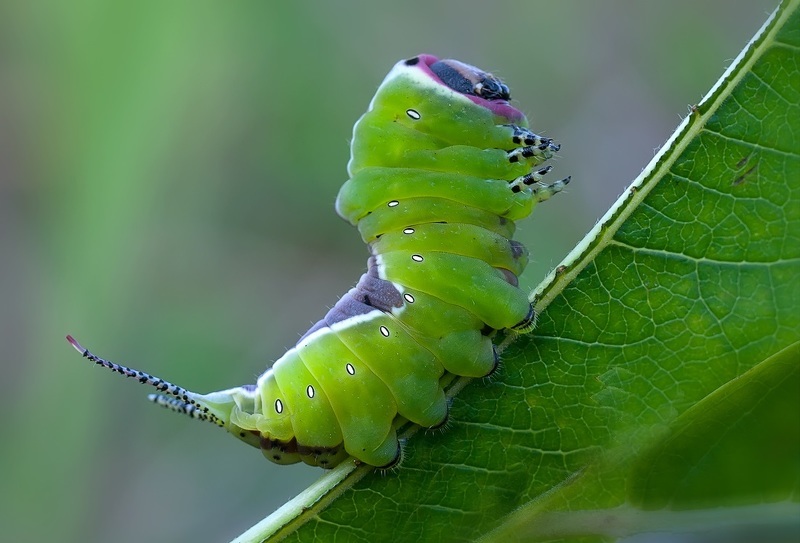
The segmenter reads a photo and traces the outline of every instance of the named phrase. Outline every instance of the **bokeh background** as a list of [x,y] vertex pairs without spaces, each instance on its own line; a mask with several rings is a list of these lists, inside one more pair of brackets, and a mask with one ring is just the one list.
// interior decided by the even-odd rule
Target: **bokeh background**
[[700,99],[775,7],[777,0],[636,2],[428,1],[385,2],[317,1],[231,3],[74,0],[70,2],[0,2],[0,518],[0,539],[11,542],[225,541],[243,531],[322,473],[304,466],[278,467],[218,429],[162,411],[143,400],[148,390],[84,362],[63,339],[70,332],[97,354],[147,370],[201,392],[250,382],[327,310],[364,270],[367,253],[355,230],[336,216],[332,205],[345,173],[351,128],[393,62],[423,52],[461,59],[502,76],[536,129],[564,144],[552,176],[574,176],[568,191],[540,208],[519,229],[519,238],[531,249],[533,260],[522,283],[532,289],[588,230],[651,158],[692,104]]

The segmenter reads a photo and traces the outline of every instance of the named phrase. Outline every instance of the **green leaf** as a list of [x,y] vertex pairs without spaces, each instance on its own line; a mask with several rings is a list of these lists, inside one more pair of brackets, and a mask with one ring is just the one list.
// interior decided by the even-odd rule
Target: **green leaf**
[[[800,0],[786,1],[615,206],[535,293],[541,321],[533,334],[516,340],[505,352],[503,370],[488,383],[473,383],[454,399],[450,428],[409,439],[402,467],[388,474],[348,464],[339,467],[237,541],[259,541],[271,535],[293,541],[472,541],[607,540],[647,532],[704,532],[718,535],[745,528],[780,538],[800,534],[800,270]],[[451,394],[466,384],[458,380]]]

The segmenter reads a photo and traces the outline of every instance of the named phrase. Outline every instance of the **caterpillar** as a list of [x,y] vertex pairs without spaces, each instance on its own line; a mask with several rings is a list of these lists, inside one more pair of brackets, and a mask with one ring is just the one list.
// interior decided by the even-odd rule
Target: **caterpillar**
[[479,378],[492,374],[500,361],[492,339],[498,329],[522,333],[532,330],[536,316],[527,296],[518,286],[518,278],[528,263],[528,250],[512,238],[516,221],[527,217],[535,205],[563,189],[570,177],[546,185],[542,180],[553,166],[540,166],[561,148],[550,139],[531,132],[524,114],[509,104],[509,89],[499,78],[465,63],[424,54],[397,63],[381,83],[366,112],[354,126],[348,175],[336,199],[336,212],[358,229],[371,254],[363,277],[299,341],[258,378],[256,383],[205,394],[195,393],[151,375],[95,356],[69,335],[66,339],[88,360],[158,389],[148,399],[173,411],[216,424],[279,464],[302,462],[331,469],[349,456],[369,465],[386,468],[400,461],[402,450],[392,423],[399,416],[424,427],[440,427],[448,418],[448,403],[439,381],[445,373]]

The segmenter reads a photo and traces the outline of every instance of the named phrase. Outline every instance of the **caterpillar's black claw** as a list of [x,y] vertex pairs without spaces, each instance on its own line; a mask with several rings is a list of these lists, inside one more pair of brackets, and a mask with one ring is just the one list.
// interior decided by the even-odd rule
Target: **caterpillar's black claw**
[[493,344],[492,349],[494,358],[492,367],[485,377],[491,379],[496,373],[499,369],[501,365],[501,360],[499,352],[497,351],[497,347]]
[[404,440],[400,439],[397,443],[397,452],[395,458],[387,464],[383,466],[379,466],[376,468],[382,471],[387,471],[397,467],[402,463],[403,455],[403,446]]
[[437,430],[445,428],[449,423],[450,418],[449,415],[449,406],[448,409],[444,417],[440,422],[429,428],[431,430]]
[[511,330],[521,334],[528,333],[533,330],[535,326],[537,315],[532,305],[531,305],[529,309],[528,315],[519,323],[511,327]]

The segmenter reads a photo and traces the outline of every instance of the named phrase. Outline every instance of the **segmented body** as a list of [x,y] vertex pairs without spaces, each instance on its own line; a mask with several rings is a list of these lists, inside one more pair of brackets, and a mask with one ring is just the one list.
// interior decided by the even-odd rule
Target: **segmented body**
[[[529,215],[535,203],[561,190],[568,179],[544,186],[539,181],[550,168],[536,168],[559,148],[528,130],[525,116],[508,104],[508,89],[493,76],[460,62],[424,55],[399,62],[384,80],[365,115],[355,124],[347,180],[336,201],[336,212],[356,226],[371,252],[367,271],[355,286],[254,384],[202,395],[165,383],[161,388],[168,395],[152,395],[153,400],[172,409],[215,422],[249,444],[260,447],[268,459],[280,463],[304,462],[331,468],[349,455],[374,466],[390,466],[400,458],[400,446],[391,424],[398,415],[428,428],[446,421],[448,405],[439,381],[444,373],[478,377],[490,374],[498,363],[491,337],[495,329],[529,331],[535,316],[526,293],[519,289],[517,278],[527,264],[528,252],[512,238],[516,221]],[[91,359],[124,373],[112,364],[85,352]],[[157,379],[138,372],[139,380]]]

